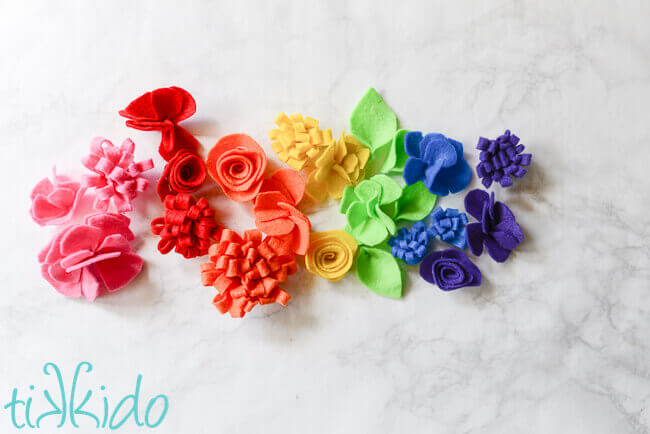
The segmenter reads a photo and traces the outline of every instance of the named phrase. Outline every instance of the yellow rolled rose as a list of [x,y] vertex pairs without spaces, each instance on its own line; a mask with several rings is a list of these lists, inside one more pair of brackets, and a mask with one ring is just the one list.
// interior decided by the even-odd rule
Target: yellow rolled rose
[[322,232],[312,232],[310,235],[310,246],[305,258],[305,263],[307,270],[319,276],[332,281],[339,281],[349,271],[352,266],[358,246],[354,238],[348,232],[341,230],[334,230]]

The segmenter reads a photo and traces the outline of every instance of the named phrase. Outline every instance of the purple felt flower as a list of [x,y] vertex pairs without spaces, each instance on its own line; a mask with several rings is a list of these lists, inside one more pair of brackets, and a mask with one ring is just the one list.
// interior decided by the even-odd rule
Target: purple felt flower
[[465,198],[465,210],[480,222],[466,225],[467,239],[472,253],[478,256],[482,253],[484,244],[489,255],[497,262],[504,262],[509,256],[512,250],[523,241],[523,233],[512,212],[506,205],[500,202],[495,202],[493,191],[490,196],[486,191],[476,189],[469,192]]
[[424,259],[420,265],[420,274],[426,281],[437,285],[442,291],[449,291],[468,286],[481,286],[481,273],[477,266],[470,261],[462,251],[454,249],[434,252],[426,257]]
[[531,153],[523,154],[524,145],[519,144],[519,137],[506,130],[504,134],[500,136],[495,140],[490,140],[484,137],[480,137],[476,148],[482,151],[479,156],[480,161],[476,168],[477,174],[482,180],[483,185],[488,189],[493,182],[499,182],[502,187],[510,187],[513,183],[511,175],[521,179],[528,171],[521,166],[529,166],[533,155]]
[[411,131],[406,134],[404,140],[405,151],[409,157],[403,171],[403,176],[407,185],[411,185],[419,181],[423,182],[431,193],[444,197],[450,193],[456,193],[464,189],[468,184],[471,178],[471,169],[464,158],[462,143],[448,138],[441,134],[431,133],[423,137],[420,131]]

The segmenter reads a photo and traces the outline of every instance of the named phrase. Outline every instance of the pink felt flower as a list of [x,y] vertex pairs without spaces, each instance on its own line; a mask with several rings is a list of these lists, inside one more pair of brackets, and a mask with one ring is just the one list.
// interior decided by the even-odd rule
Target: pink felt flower
[[64,223],[71,218],[79,204],[79,202],[85,191],[79,182],[71,181],[68,177],[56,174],[56,169],[54,166],[52,180],[45,178],[36,184],[30,195],[32,202],[30,213],[34,221],[40,225],[56,225]]
[[132,210],[131,200],[148,187],[149,181],[142,177],[141,173],[153,168],[153,160],[149,159],[135,164],[133,152],[135,145],[131,139],[126,139],[120,147],[115,146],[108,140],[98,137],[91,142],[91,153],[82,159],[83,165],[95,173],[84,176],[84,186],[96,189],[97,196],[94,205],[95,209],[102,211],[107,211],[111,200],[119,213]]
[[115,291],[123,287],[141,271],[143,264],[143,259],[132,251],[129,242],[135,237],[128,226],[130,222],[129,218],[120,214],[106,213],[99,213],[86,217],[84,224],[75,224],[69,226],[55,236],[51,241],[38,255],[42,275],[58,292],[69,297],[78,297],[82,295],[91,302],[104,290]]

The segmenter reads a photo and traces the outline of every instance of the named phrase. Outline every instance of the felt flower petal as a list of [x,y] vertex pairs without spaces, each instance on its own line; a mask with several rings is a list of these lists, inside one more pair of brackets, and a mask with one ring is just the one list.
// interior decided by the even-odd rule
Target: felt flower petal
[[489,193],[479,189],[475,189],[469,192],[468,192],[464,200],[465,208],[468,213],[476,219],[479,220],[482,218],[483,209],[485,205],[489,202],[490,198]]
[[38,182],[31,192],[30,197],[32,203],[29,211],[32,218],[36,223],[42,226],[47,225],[58,225],[64,223],[70,219],[78,207],[79,203],[85,192],[86,188],[79,183],[71,181],[65,176],[56,173],[56,169],[54,166],[53,171],[52,180],[45,178]]
[[404,150],[408,157],[417,158],[421,158],[420,149],[420,144],[423,139],[423,134],[419,131],[409,131],[404,137]]
[[393,175],[401,174],[403,172],[405,164],[408,158],[405,149],[405,137],[409,131],[405,129],[399,129],[395,134],[392,141],[388,147],[387,154],[379,173],[387,173]]
[[462,191],[470,183],[472,171],[468,164],[463,157],[463,149],[461,143],[451,139],[448,140],[454,147],[458,157],[454,166],[441,168],[433,183],[432,191],[437,192],[441,192],[440,195],[446,195],[450,193],[456,193]]
[[380,205],[385,205],[393,202],[399,199],[402,193],[402,190],[399,184],[388,176],[381,174],[379,174],[372,177],[372,181],[380,185],[381,187],[381,196]]
[[136,254],[130,252],[126,252],[117,257],[101,262],[96,265],[98,273],[108,291],[115,291],[123,287],[139,274],[143,265],[143,261],[141,257]]
[[356,263],[356,270],[358,279],[367,287],[374,292],[381,295],[392,298],[400,298],[402,295],[402,279],[401,270],[394,257],[389,253],[381,249],[367,246],[361,246]]
[[319,276],[332,281],[339,281],[349,271],[352,266],[356,252],[358,247],[356,242],[350,234],[341,230],[334,230],[323,232],[312,232],[311,237],[310,246],[305,257],[305,263],[307,270]]
[[369,88],[357,104],[350,117],[351,133],[372,151],[392,140],[397,130],[397,117],[386,104],[374,88]]
[[430,193],[424,184],[420,183],[415,183],[404,188],[402,194],[397,203],[397,213],[394,219],[399,220],[417,221],[425,218],[432,210],[437,200],[437,196]]
[[263,183],[260,192],[270,192],[275,191],[279,192],[285,197],[285,201],[294,205],[299,204],[302,200],[305,190],[305,182],[302,178],[299,173],[294,170],[283,168],[276,171],[270,178],[266,178]]

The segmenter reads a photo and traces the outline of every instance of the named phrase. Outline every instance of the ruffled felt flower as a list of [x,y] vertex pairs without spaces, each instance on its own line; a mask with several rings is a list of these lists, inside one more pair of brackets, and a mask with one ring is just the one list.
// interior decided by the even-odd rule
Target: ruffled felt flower
[[211,177],[219,184],[226,195],[231,199],[237,202],[245,202],[251,200],[257,196],[263,182],[267,164],[267,158],[263,150],[256,141],[246,134],[231,134],[221,138],[209,152],[207,160],[207,170]]
[[157,247],[163,255],[173,250],[187,258],[191,258],[205,255],[214,239],[218,237],[220,230],[215,220],[215,212],[210,207],[206,199],[202,197],[197,201],[190,195],[186,194],[166,195],[164,202],[165,209],[164,216],[154,219],[151,223],[152,233],[161,237]]
[[204,162],[200,156],[186,150],[180,150],[165,166],[157,185],[157,192],[162,201],[168,194],[185,193],[191,193],[199,189],[207,177],[207,173]]
[[256,227],[266,234],[272,236],[286,238],[290,241],[293,250],[296,254],[303,255],[307,252],[309,245],[311,225],[309,220],[297,207],[303,197],[305,189],[304,181],[298,173],[290,169],[278,169],[271,178],[265,180],[259,194],[255,199],[254,210]]
[[120,115],[128,119],[126,125],[134,129],[149,131],[153,130],[163,132],[159,150],[160,155],[167,161],[173,158],[180,149],[185,149],[193,153],[197,152],[199,144],[196,138],[177,124],[193,115],[196,110],[196,103],[190,93],[181,88],[173,86],[165,88],[160,88],[142,95],[134,100],[123,110],[119,111]]
[[325,200],[328,195],[335,199],[340,199],[346,186],[358,184],[364,177],[365,173],[364,169],[370,156],[370,150],[351,135],[346,135],[342,132],[340,139],[325,148],[316,161],[306,181],[308,195],[319,201]]
[[465,225],[469,222],[465,213],[461,213],[456,209],[449,208],[445,210],[438,206],[431,214],[432,220],[432,225],[427,229],[431,238],[439,236],[441,240],[461,249],[465,249],[467,243],[465,229]]
[[82,164],[94,173],[90,175],[85,175],[83,180],[84,186],[95,189],[97,194],[94,204],[94,208],[100,211],[107,211],[111,200],[119,213],[126,212],[132,210],[131,200],[135,198],[139,192],[143,192],[149,184],[148,180],[141,176],[142,173],[153,168],[153,160],[149,159],[136,163],[133,154],[135,145],[132,140],[126,139],[120,147],[115,146],[108,140],[98,137],[91,142],[91,153],[82,159]]
[[422,220],[414,224],[411,229],[403,228],[399,229],[396,236],[389,239],[388,243],[391,248],[391,252],[393,256],[402,260],[410,265],[414,265],[422,261],[427,252],[430,239],[426,226]]
[[297,271],[295,260],[290,244],[285,240],[273,237],[262,238],[262,233],[257,230],[246,231],[243,238],[229,229],[224,229],[218,242],[211,246],[209,252],[210,261],[201,265],[201,278],[204,286],[214,286],[218,293],[212,303],[222,314],[229,312],[232,317],[242,317],[257,305],[276,303],[286,305],[291,296],[278,285],[286,281],[287,277]]
[[354,259],[358,246],[353,237],[348,233],[342,230],[334,230],[322,232],[312,232],[311,236],[309,249],[305,257],[305,265],[308,271],[331,281],[337,281],[343,278],[353,265]]
[[275,122],[279,129],[274,129],[269,132],[269,137],[273,141],[271,145],[280,160],[287,164],[294,169],[299,171],[304,168],[312,166],[323,149],[331,145],[333,142],[331,130],[320,130],[318,126],[318,121],[309,117],[303,118],[303,114],[296,114],[289,116],[281,112],[276,118]]
[[465,198],[465,210],[480,222],[466,225],[466,232],[468,243],[473,254],[481,255],[484,245],[489,255],[497,262],[504,262],[509,256],[512,250],[523,241],[523,233],[512,212],[504,203],[494,201],[494,193],[489,194],[484,191],[476,189],[469,192]]
[[30,209],[30,214],[35,222],[40,225],[58,225],[64,223],[70,219],[79,205],[79,202],[86,189],[79,182],[71,181],[68,177],[56,174],[56,169],[54,166],[52,180],[45,178],[38,182],[31,192],[30,197],[32,201]]
[[482,182],[485,187],[489,188],[493,182],[499,182],[502,187],[508,187],[513,184],[512,175],[518,178],[522,177],[528,172],[523,166],[529,166],[533,155],[531,153],[523,154],[524,145],[519,144],[520,139],[516,135],[511,134],[510,130],[506,130],[504,134],[500,136],[495,140],[490,140],[484,137],[480,137],[476,148],[482,151],[479,156],[480,161],[476,168],[477,175],[482,178]]
[[104,290],[112,292],[122,288],[142,270],[143,260],[131,250],[129,243],[134,237],[128,226],[130,220],[121,214],[101,213],[86,217],[84,224],[72,225],[59,232],[45,248],[38,255],[42,275],[58,292],[69,297],[78,297],[82,295],[91,302]]
[[408,186],[421,180],[431,193],[444,197],[450,193],[456,193],[464,189],[468,184],[471,178],[471,170],[464,158],[462,144],[441,134],[431,133],[423,137],[420,131],[411,131],[406,134],[404,140],[405,150],[409,157],[404,167],[403,177]]
[[427,256],[422,262],[420,266],[420,275],[428,282],[437,285],[442,291],[449,291],[468,286],[481,286],[481,273],[476,265],[472,263],[462,251],[454,249],[434,252]]

